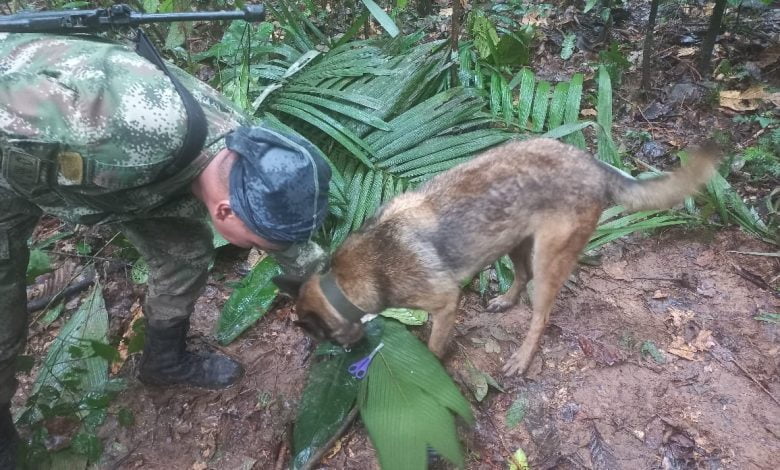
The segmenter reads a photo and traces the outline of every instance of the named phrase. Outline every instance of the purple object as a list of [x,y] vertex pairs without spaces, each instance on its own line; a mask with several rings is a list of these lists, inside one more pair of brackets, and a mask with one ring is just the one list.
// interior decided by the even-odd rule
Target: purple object
[[354,377],[359,380],[364,378],[371,363],[374,357],[378,352],[384,345],[381,341],[378,346],[370,353],[370,355],[353,364],[349,366],[348,371]]

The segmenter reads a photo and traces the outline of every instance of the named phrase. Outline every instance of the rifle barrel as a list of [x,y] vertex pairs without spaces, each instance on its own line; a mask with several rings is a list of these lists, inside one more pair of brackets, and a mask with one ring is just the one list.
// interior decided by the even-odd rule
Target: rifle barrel
[[262,21],[266,17],[263,5],[247,5],[243,11],[231,11],[197,12],[167,13],[144,14],[132,15],[130,20],[132,24],[167,22],[192,21],[225,20],[233,20]]

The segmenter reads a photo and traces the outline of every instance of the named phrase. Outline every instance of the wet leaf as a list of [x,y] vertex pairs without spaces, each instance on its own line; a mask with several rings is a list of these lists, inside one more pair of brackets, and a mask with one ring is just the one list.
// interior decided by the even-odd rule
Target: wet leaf
[[613,365],[623,361],[625,358],[622,352],[616,347],[582,335],[578,335],[578,344],[585,355],[592,358],[598,363],[608,365]]
[[345,352],[341,350],[339,354],[314,363],[310,370],[308,380],[300,401],[293,433],[293,456],[292,469],[302,468],[308,461],[333,435],[341,426],[355,404],[358,391],[358,382],[346,371],[350,364],[359,359],[359,354]]
[[224,306],[218,321],[216,335],[217,339],[221,344],[225,345],[230,343],[265,314],[277,295],[278,289],[272,281],[273,277],[281,274],[281,268],[273,258],[266,257],[256,265],[246,277],[242,279],[229,298]]
[[96,355],[110,362],[113,362],[119,360],[119,353],[116,348],[110,345],[97,341],[90,341],[90,345],[95,354]]
[[480,402],[486,397],[490,386],[502,392],[506,392],[495,380],[491,375],[473,366],[469,366],[467,370],[467,380],[469,387],[477,400]]
[[528,404],[526,397],[522,395],[515,400],[507,411],[506,420],[507,429],[513,429],[523,421],[527,410]]
[[391,308],[380,313],[380,315],[398,320],[402,323],[415,326],[422,325],[428,320],[428,313],[422,310],[402,308]]

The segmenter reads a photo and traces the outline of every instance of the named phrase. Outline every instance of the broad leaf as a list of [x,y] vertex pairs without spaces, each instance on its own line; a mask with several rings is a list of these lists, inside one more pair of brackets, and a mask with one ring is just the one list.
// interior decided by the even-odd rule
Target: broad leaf
[[361,0],[365,5],[372,15],[388,33],[391,37],[395,37],[399,34],[399,30],[395,23],[383,9],[372,0]]
[[281,269],[276,261],[268,255],[257,264],[235,289],[224,306],[217,323],[216,338],[223,345],[230,343],[265,314],[277,296],[278,288],[272,283],[272,278],[280,274]]
[[29,283],[33,282],[36,277],[52,271],[51,261],[48,254],[40,249],[32,249],[30,252],[26,275],[27,281]]

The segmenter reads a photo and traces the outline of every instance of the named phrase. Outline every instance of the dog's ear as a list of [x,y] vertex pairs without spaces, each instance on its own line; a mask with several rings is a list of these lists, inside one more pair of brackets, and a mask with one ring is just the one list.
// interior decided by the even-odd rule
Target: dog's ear
[[272,278],[272,282],[277,286],[282,293],[294,298],[299,296],[300,289],[304,282],[302,279],[293,276],[279,275]]

